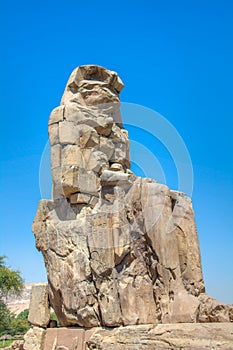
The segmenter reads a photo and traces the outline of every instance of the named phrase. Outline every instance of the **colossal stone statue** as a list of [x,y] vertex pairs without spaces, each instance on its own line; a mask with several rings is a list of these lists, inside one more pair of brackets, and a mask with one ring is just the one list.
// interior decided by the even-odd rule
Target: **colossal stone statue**
[[[121,123],[119,94],[123,87],[123,83],[116,73],[98,66],[88,65],[75,68],[68,81],[60,106],[52,111],[49,121],[49,136],[51,148],[51,162],[53,186],[53,198],[49,200],[41,200],[33,226],[37,248],[43,253],[48,277],[49,300],[62,326],[76,325],[86,327],[132,325],[147,324],[209,321],[214,310],[205,306],[208,297],[205,293],[198,240],[191,200],[182,193],[174,191],[152,179],[136,177],[130,170],[129,147],[128,134]],[[229,309],[225,308],[225,321],[229,321]],[[216,308],[214,321],[218,321],[218,312]]]

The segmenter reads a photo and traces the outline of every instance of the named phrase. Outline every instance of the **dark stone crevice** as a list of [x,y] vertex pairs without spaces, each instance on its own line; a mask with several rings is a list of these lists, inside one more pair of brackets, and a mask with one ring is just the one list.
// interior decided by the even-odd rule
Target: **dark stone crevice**
[[177,202],[177,200],[171,197],[170,196],[171,203],[171,207],[172,213],[174,209]]

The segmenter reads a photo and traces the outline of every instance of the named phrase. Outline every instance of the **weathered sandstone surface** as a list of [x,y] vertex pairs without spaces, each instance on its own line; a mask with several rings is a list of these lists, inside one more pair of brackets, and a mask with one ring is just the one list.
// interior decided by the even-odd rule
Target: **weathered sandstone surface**
[[87,330],[82,328],[59,328],[49,329],[45,332],[43,329],[35,327],[31,329],[25,337],[26,341],[24,348],[26,350],[120,350],[198,350],[233,350],[233,329],[231,323],[215,323],[199,324],[184,323],[180,324],[137,325],[112,328],[102,328],[98,327]]
[[[44,350],[44,341],[46,332],[43,328],[37,327],[32,327],[34,328],[30,328],[29,331],[25,334],[24,339],[24,350]],[[49,349],[52,350],[52,349],[53,348]]]
[[41,283],[33,286],[32,287],[30,302],[30,306],[29,310],[28,321],[32,324],[36,326],[45,327],[49,324],[50,318],[50,311],[48,293],[48,287],[47,283]]
[[116,328],[113,331],[104,329],[98,329],[91,335],[90,339],[86,344],[86,349],[93,350],[166,350],[205,350],[215,350],[213,349],[230,350],[233,348],[233,331],[232,324],[228,323],[216,324],[217,323],[205,324],[186,324],[169,324],[129,326]]
[[[232,314],[231,308],[216,301],[206,295],[203,280],[198,240],[191,200],[185,194],[174,191],[152,179],[136,177],[130,170],[129,143],[127,131],[123,128],[120,112],[119,94],[124,85],[116,73],[98,66],[80,66],[73,71],[66,87],[60,106],[52,111],[49,122],[49,135],[51,147],[51,161],[53,185],[53,198],[49,200],[41,200],[33,226],[37,247],[43,254],[48,276],[49,300],[59,319],[62,326],[75,326],[88,327],[105,326],[109,327],[163,323],[228,322]],[[110,335],[109,346],[102,341],[103,329],[95,340],[98,347],[90,345],[90,349],[122,349],[111,345],[112,339],[124,336],[124,331],[116,330]],[[149,333],[148,328],[139,328],[149,345],[151,337],[159,337],[151,328]],[[126,349],[139,349],[128,341]],[[153,349],[149,346],[141,345],[140,349]],[[162,341],[160,349],[164,349]],[[131,332],[128,327],[125,332]]]

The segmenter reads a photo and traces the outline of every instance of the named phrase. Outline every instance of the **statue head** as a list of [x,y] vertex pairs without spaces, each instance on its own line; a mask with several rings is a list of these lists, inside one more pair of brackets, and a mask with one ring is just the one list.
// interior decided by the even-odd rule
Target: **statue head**
[[63,196],[69,199],[72,204],[81,203],[88,206],[93,196],[97,198],[100,188],[100,176],[103,171],[112,168],[123,171],[130,167],[129,156],[129,143],[127,131],[123,128],[120,113],[120,105],[119,94],[123,87],[123,83],[116,73],[99,66],[91,65],[77,67],[72,73],[69,79],[62,98],[60,106],[52,111],[49,122],[49,133],[51,148],[51,157],[54,199]]

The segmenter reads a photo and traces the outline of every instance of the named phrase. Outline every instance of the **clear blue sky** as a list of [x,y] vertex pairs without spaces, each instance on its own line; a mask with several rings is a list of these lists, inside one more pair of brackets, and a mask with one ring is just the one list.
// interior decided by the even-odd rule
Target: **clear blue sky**
[[[47,140],[47,122],[51,110],[58,105],[69,75],[76,66],[91,63],[98,64],[118,72],[125,84],[121,97],[122,101],[139,104],[157,111],[170,121],[182,137],[191,156],[194,172],[194,188],[192,196],[200,242],[204,275],[207,292],[222,301],[233,302],[232,260],[233,242],[233,217],[232,213],[233,183],[232,155],[233,79],[233,0],[187,0],[115,1],[38,1],[0,1],[0,58],[1,82],[0,86],[1,116],[1,228],[0,254],[8,255],[10,266],[20,269],[27,283],[46,279],[41,255],[36,251],[31,226],[41,196],[38,182],[40,159]],[[151,149],[160,161],[165,173],[170,171],[166,166],[166,155],[162,154],[159,146]],[[131,130],[131,138],[138,136]],[[167,184],[172,187],[172,180]],[[147,142],[146,136],[142,143]]]

